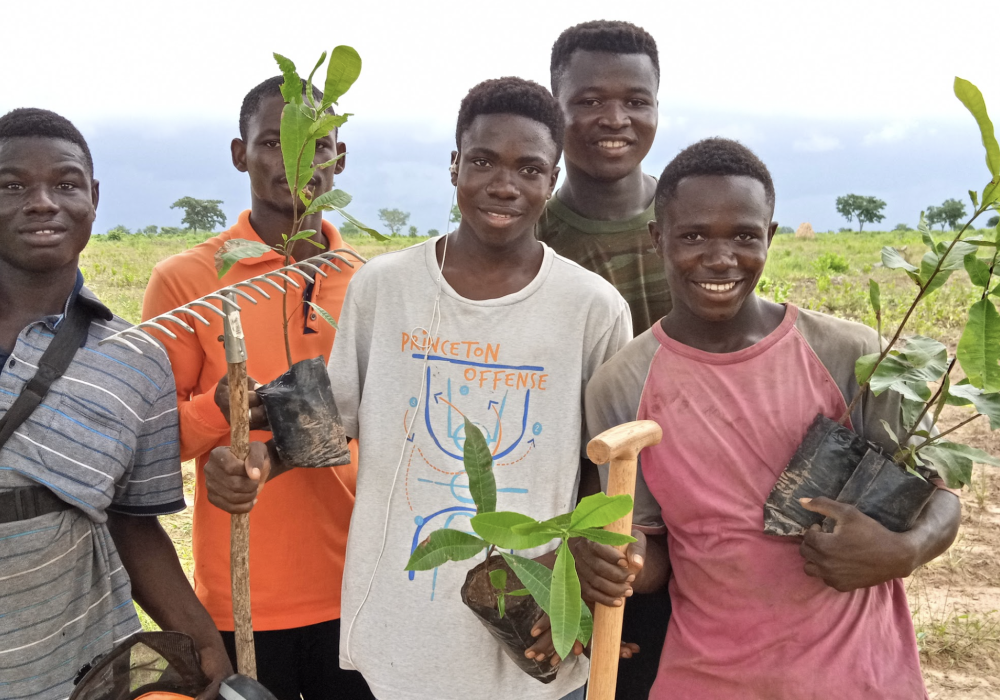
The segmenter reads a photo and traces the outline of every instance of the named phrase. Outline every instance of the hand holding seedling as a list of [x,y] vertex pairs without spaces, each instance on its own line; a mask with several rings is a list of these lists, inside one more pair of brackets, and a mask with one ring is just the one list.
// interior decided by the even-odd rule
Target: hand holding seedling
[[[250,431],[261,430],[269,430],[270,428],[266,414],[260,398],[255,391],[260,385],[254,378],[247,377],[247,391],[250,416],[249,427]],[[214,400],[228,423],[230,415],[230,392],[228,375],[224,375],[218,382],[214,396]]]
[[[561,659],[555,651],[551,635],[551,624],[548,615],[543,615],[531,631],[532,636],[538,638],[537,642],[525,652],[526,657],[541,661],[549,657],[551,666],[559,665]],[[620,650],[620,658],[627,659],[640,652],[639,644],[622,642]],[[584,645],[578,640],[574,642],[572,652],[575,656],[584,652]]]
[[843,592],[874,586],[894,579],[907,577],[919,566],[940,554],[949,545],[938,544],[943,540],[951,541],[955,534],[947,523],[956,521],[953,511],[960,508],[958,499],[947,491],[938,491],[915,527],[904,533],[892,532],[853,506],[822,497],[801,500],[802,506],[808,510],[822,514],[836,520],[834,532],[823,532],[818,524],[807,530],[799,550],[805,561],[805,574],[822,579],[828,586]]
[[251,442],[249,455],[244,462],[234,456],[228,447],[218,447],[212,450],[209,459],[204,468],[209,502],[228,513],[237,514],[250,512],[263,486],[271,475],[272,460],[267,443]]

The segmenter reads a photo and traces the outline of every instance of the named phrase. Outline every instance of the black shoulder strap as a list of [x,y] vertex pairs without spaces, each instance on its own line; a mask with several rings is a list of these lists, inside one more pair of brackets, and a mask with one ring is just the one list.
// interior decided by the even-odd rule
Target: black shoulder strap
[[82,304],[78,302],[71,306],[66,316],[59,325],[54,337],[40,358],[38,369],[34,375],[25,385],[20,394],[5,414],[0,419],[0,447],[2,447],[14,432],[33,412],[41,403],[48,392],[52,383],[66,371],[78,349],[85,343],[91,321],[91,312]]

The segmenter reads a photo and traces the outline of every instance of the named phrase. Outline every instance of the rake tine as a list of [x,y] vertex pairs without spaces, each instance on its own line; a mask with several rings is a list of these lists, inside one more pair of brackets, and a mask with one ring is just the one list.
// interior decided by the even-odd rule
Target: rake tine
[[331,252],[338,253],[345,253],[352,256],[362,263],[367,263],[367,259],[359,255],[356,251],[349,249],[341,248],[337,249]]
[[326,261],[329,262],[329,259],[332,258],[341,261],[349,267],[354,268],[355,264],[349,260],[342,256],[336,253],[329,253],[326,257]]
[[313,264],[307,260],[296,264],[301,266],[308,267],[316,271],[316,273],[320,275],[325,278],[328,277],[328,273],[327,273],[320,268]]
[[245,298],[255,305],[258,303],[257,300],[248,294],[240,290],[235,288],[235,285],[223,289],[225,290],[219,290],[229,292]]
[[295,272],[301,276],[311,284],[315,281],[312,277],[295,266],[289,266],[283,269],[288,271],[288,273]]
[[193,333],[194,329],[189,325],[181,320],[174,317],[168,314],[165,314],[154,318],[150,321],[169,321],[176,324],[180,325],[184,329],[189,332]]
[[226,318],[226,314],[218,308],[213,305],[199,299],[189,303],[188,306],[199,306],[207,308],[224,319]]
[[[327,259],[323,259],[319,261],[319,264],[328,266],[338,273],[342,272],[341,268],[340,268],[334,263]],[[346,263],[349,265],[351,263]]]
[[267,292],[253,284],[249,282],[245,281],[243,282],[239,282],[232,285],[233,288],[241,286],[249,287],[257,292],[262,295],[265,299],[270,300],[270,297]]
[[120,332],[99,341],[99,344],[110,342],[119,343],[128,347],[139,354],[144,355],[141,349],[129,341],[125,340],[123,336],[124,332]]
[[285,280],[292,285],[298,289],[300,289],[301,285],[293,279],[279,270],[265,273],[265,277],[273,276],[277,276]]
[[210,322],[201,315],[193,310],[185,306],[172,311],[171,314],[187,314],[193,316],[197,319],[204,325],[210,325]]
[[230,305],[233,309],[238,311],[242,308],[234,301],[217,292],[203,296],[204,299],[215,298],[219,299],[225,304]]
[[162,325],[158,323],[157,324],[154,320],[150,320],[139,325],[145,327],[151,327],[155,328],[159,330],[172,339],[176,339],[177,337],[174,333]]
[[262,282],[266,282],[272,286],[281,293],[285,295],[285,289],[280,285],[272,280],[268,279],[266,276],[261,276],[258,278],[252,278]]

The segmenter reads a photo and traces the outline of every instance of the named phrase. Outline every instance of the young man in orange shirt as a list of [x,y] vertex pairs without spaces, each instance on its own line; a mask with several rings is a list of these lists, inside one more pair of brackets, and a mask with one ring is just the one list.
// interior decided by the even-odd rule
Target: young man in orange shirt
[[[299,469],[274,484],[251,514],[250,567],[252,608],[259,680],[280,699],[371,698],[361,674],[339,669],[340,597],[347,533],[354,502],[357,447],[351,443],[352,465],[333,468]],[[282,267],[283,259],[276,253],[238,261],[222,279],[218,278],[213,256],[227,240],[243,239],[277,245],[289,230],[293,212],[280,149],[279,132],[283,102],[280,75],[261,83],[247,94],[240,113],[240,137],[232,141],[233,166],[250,176],[251,207],[230,230],[156,265],[145,294],[142,318],[148,319],[225,286]],[[165,342],[176,377],[182,458],[197,460],[193,534],[196,592],[218,625],[231,656],[235,659],[230,574],[230,515],[208,503],[203,467],[213,447],[229,445],[227,368],[220,319],[214,318],[210,326],[195,324],[196,331]],[[288,291],[290,348],[293,361],[329,356],[335,331],[304,302],[311,301],[338,318],[353,270],[341,264],[341,272]],[[274,294],[270,301],[242,305],[251,386],[279,377],[289,368],[281,338],[282,304]],[[302,227],[319,232],[312,238],[326,250],[345,247],[338,231],[318,214],[307,218]],[[266,418],[258,397],[251,391],[251,440],[270,440]],[[334,168],[318,169],[313,181],[315,195],[329,191],[345,162],[343,157]],[[346,149],[333,135],[317,141],[315,162],[327,162]],[[308,241],[299,241],[292,250],[294,259],[301,260],[321,252]]]

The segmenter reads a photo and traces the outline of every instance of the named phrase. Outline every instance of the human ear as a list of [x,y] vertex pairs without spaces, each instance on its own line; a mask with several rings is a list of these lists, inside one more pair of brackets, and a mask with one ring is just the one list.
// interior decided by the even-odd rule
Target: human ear
[[553,169],[551,177],[550,182],[548,193],[549,199],[553,195],[557,182],[560,171],[560,167],[556,165]]
[[778,222],[772,221],[769,226],[767,244],[769,248],[778,227]]
[[449,168],[451,183],[453,186],[457,186],[460,154],[456,149],[451,152],[451,163]]
[[96,180],[92,180],[91,189],[92,202],[94,210],[96,211],[99,202],[100,194],[100,183]]
[[231,154],[234,167],[240,172],[247,172],[248,169],[246,163],[246,144],[241,138],[234,138],[231,143]]
[[334,174],[337,175],[341,174],[346,168],[346,145],[342,142],[337,142],[336,147],[336,153],[340,157],[334,166]]
[[661,249],[662,237],[657,220],[653,220],[647,223],[649,233],[653,244],[654,249],[659,257],[663,258],[664,254],[663,250]]

